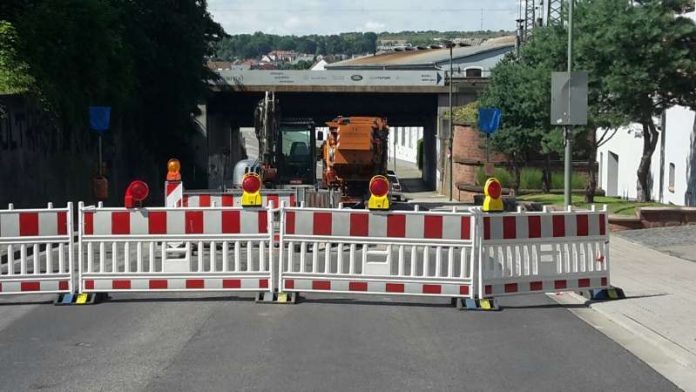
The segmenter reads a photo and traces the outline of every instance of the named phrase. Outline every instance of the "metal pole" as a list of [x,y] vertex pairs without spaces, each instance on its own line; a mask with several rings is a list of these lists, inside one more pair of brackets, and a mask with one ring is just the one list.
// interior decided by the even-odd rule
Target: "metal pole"
[[397,143],[396,136],[398,132],[398,131],[395,126],[395,131],[393,134],[393,160],[394,170],[395,174],[397,170],[396,155]]
[[449,93],[449,130],[450,134],[449,143],[450,154],[449,165],[450,195],[450,201],[453,201],[453,134],[453,107],[452,103],[453,91],[453,43],[450,43],[449,46],[450,52]]
[[99,166],[98,172],[100,177],[103,176],[103,169],[102,150],[102,136],[101,134],[99,135],[98,144]]
[[[570,206],[572,203],[571,187],[572,177],[572,152],[573,134],[571,126],[564,126],[565,146],[564,169],[564,203],[566,207]],[[568,27],[568,52],[567,69],[569,80],[571,75],[572,69],[573,34],[573,12],[574,0],[569,0]],[[568,99],[570,101],[570,89]],[[568,106],[570,109],[570,102]]]

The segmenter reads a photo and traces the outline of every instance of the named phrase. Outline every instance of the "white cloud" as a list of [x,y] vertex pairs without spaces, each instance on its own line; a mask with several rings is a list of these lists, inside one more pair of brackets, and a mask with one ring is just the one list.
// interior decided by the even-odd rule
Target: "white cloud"
[[357,31],[448,30],[477,30],[481,28],[493,30],[514,30],[519,8],[519,0],[429,0],[426,4],[421,0],[285,0],[281,2],[277,0],[209,0],[208,7],[215,20],[219,22],[229,34],[261,31],[269,33],[302,35],[309,34],[330,34],[344,32]]

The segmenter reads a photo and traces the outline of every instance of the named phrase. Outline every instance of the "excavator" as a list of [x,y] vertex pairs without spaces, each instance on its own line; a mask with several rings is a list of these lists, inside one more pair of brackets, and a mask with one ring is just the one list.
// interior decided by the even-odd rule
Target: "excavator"
[[[253,162],[239,164],[253,166],[260,176],[266,188],[282,188],[287,189],[312,187],[331,190],[333,195],[331,205],[335,205],[334,200],[349,204],[357,205],[368,199],[373,192],[371,184],[374,176],[384,176],[385,185],[378,181],[375,189],[390,188],[386,176],[387,168],[388,128],[386,119],[379,117],[338,117],[326,123],[328,133],[322,145],[321,152],[323,166],[321,183],[317,184],[316,167],[317,161],[315,124],[312,119],[300,118],[282,118],[278,100],[273,92],[266,92],[264,99],[259,102],[255,111],[255,131],[259,144],[259,158]],[[319,132],[321,141],[324,133]]]

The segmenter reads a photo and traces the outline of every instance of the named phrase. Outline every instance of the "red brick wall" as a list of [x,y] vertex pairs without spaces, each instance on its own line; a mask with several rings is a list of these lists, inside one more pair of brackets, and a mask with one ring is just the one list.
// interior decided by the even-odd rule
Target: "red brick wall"
[[[474,185],[476,181],[476,174],[479,168],[483,166],[486,161],[485,138],[484,134],[467,125],[455,125],[453,145],[453,155],[454,159],[453,170],[454,184],[461,183],[470,185]],[[491,150],[490,155],[490,161],[498,164],[506,162],[506,158],[503,154],[497,153]],[[460,201],[471,202],[473,194],[462,191]],[[459,192],[455,188],[455,198],[459,198]]]

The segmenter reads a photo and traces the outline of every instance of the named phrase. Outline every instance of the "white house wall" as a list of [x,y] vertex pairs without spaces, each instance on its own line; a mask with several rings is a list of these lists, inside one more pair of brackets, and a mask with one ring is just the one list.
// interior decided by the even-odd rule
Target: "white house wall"
[[413,163],[417,163],[417,141],[423,137],[423,127],[390,127],[388,155],[390,158],[394,158],[394,138],[396,138],[396,157],[397,159]]
[[[696,202],[696,133],[695,112],[683,107],[675,107],[668,110],[665,117],[665,132],[660,132],[660,139],[652,156],[650,172],[653,184],[651,188],[652,199],[669,204],[695,206]],[[605,144],[598,149],[597,157],[599,165],[599,185],[606,191],[608,196],[617,196],[630,199],[637,199],[637,171],[643,150],[642,127],[638,124],[631,124],[630,126],[622,128]],[[662,180],[662,195],[660,195],[660,176],[661,148],[664,139],[664,170]],[[610,173],[612,154],[618,155],[618,170],[614,173]],[[670,185],[670,164],[674,164],[674,183]],[[600,129],[598,138],[604,133]]]

